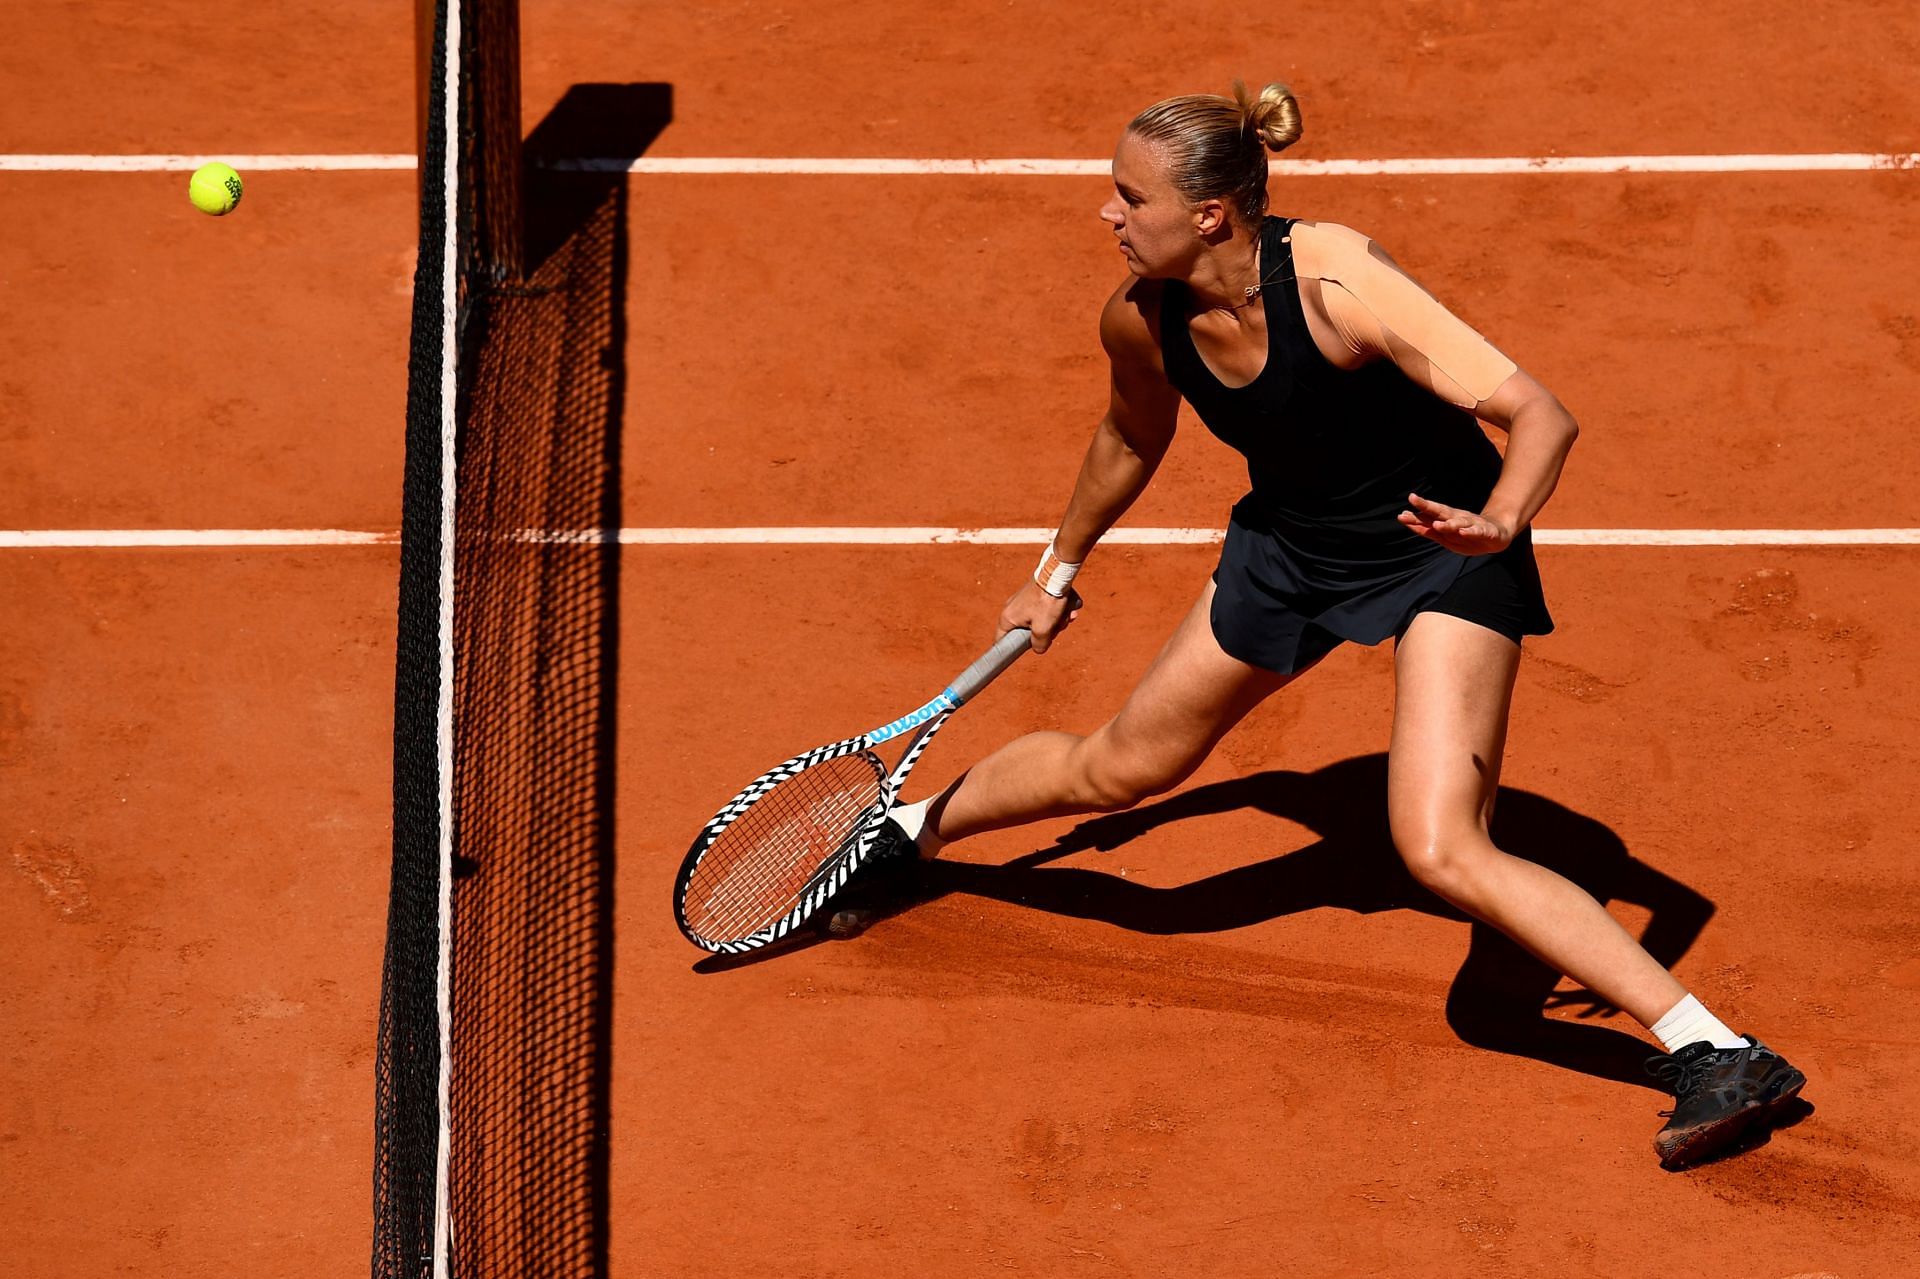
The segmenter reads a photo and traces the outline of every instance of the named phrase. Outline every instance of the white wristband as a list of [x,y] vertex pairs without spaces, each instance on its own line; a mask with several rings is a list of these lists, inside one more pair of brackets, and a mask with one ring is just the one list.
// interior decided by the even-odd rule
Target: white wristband
[[1044,592],[1057,598],[1065,598],[1072,582],[1082,566],[1080,563],[1069,563],[1062,561],[1051,542],[1043,554],[1034,572],[1034,580]]

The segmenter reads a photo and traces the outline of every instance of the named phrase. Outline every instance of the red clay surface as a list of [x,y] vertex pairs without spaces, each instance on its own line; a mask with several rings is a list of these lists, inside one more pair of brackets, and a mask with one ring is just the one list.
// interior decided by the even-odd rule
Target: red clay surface
[[[1617,1077],[1644,1041],[1621,1016],[1555,1030],[1592,1009],[1527,984],[1463,924],[1404,887],[1378,841],[1378,773],[1392,699],[1388,650],[1344,652],[1233,735],[1181,795],[1115,823],[1052,823],[958,848],[931,901],[859,938],[716,974],[672,930],[666,888],[693,829],[769,761],[916,703],[975,654],[1029,550],[631,549],[625,552],[611,1253],[616,1275],[1714,1274],[1883,1276],[1920,1256],[1919,875],[1909,854],[1917,688],[1912,550],[1543,550],[1558,634],[1528,646],[1505,774],[1516,851],[1578,861],[1629,926],[1664,930],[1688,985],[1805,1068],[1815,1112],[1750,1154],[1676,1177],[1653,1165],[1659,1095]],[[370,1230],[372,1054],[388,847],[393,554],[0,551],[0,936],[0,1255],[27,1275],[358,1273]],[[575,81],[669,81],[677,111],[658,154],[1104,155],[1127,115],[1160,94],[1287,74],[1307,102],[1306,156],[1873,150],[1920,147],[1920,20],[1911,7],[1391,5],[1246,21],[1244,11],[971,4],[925,19],[885,6],[632,9],[526,1],[528,124]],[[1118,274],[1089,179],[635,179],[625,523],[1050,524],[1104,392],[1093,316]],[[1587,427],[1548,526],[1810,527],[1916,525],[1915,175],[1336,180],[1275,184],[1275,207],[1363,227],[1564,396]],[[218,223],[187,209],[181,176],[2,175],[0,453],[6,527],[395,527],[413,188],[409,174],[249,175],[247,203]],[[7,151],[403,152],[413,140],[411,25],[385,5],[311,10],[126,5],[0,15]],[[1107,549],[1087,572],[1088,616],[1051,656],[1025,662],[942,733],[924,785],[1028,727],[1089,728],[1113,710],[1207,573],[1205,549]],[[1237,459],[1190,428],[1132,523],[1216,525],[1244,482]],[[1449,989],[1506,973],[1492,1021],[1448,1021]]]
[[90,0],[56,6],[10,5],[0,12],[0,83],[19,87],[0,126],[0,151],[38,153],[404,153],[414,146],[414,52],[410,7],[374,0],[342,0],[324,5],[266,5],[238,0]]
[[[1094,217],[1104,191],[1097,179],[647,177],[635,180],[629,419],[649,422],[646,465],[629,468],[628,522],[658,525],[900,523],[1045,525],[1056,521],[1107,393],[1097,308],[1126,274],[1108,229]],[[1298,179],[1274,183],[1275,211],[1347,222],[1369,233],[1559,395],[1584,423],[1567,484],[1540,523],[1560,527],[1879,527],[1920,522],[1920,502],[1894,458],[1912,457],[1920,414],[1920,311],[1900,263],[1920,265],[1920,181],[1887,175],[1441,179]],[[1246,485],[1244,464],[1189,417],[1181,438],[1130,523],[1217,526]]]
[[[1057,855],[1072,820],[980,838],[936,879],[950,894],[844,942],[713,975],[694,970],[695,952],[654,921],[688,832],[768,759],[912,704],[981,648],[979,607],[1027,569],[1026,552],[944,547],[915,552],[651,551],[628,572],[628,598],[649,601],[624,645],[651,696],[631,707],[620,900],[621,988],[650,1012],[621,1021],[615,1045],[614,1258],[618,1273],[692,1273],[718,1249],[744,1274],[1405,1274],[1894,1273],[1920,1249],[1920,1118],[1907,1066],[1920,1039],[1920,883],[1904,835],[1914,748],[1887,728],[1920,712],[1915,646],[1887,604],[1885,553],[1788,551],[1542,552],[1560,633],[1534,645],[1521,674],[1502,803],[1548,860],[1582,846],[1628,925],[1674,927],[1689,888],[1718,908],[1677,969],[1703,999],[1803,1061],[1817,1113],[1751,1154],[1676,1177],[1656,1170],[1649,1142],[1663,1100],[1646,1089],[1464,1044],[1442,1012],[1470,930],[1397,892],[1375,829],[1392,695],[1389,650],[1347,650],[1243,726],[1162,813],[1225,811],[1090,824],[1118,845]],[[922,791],[1012,733],[1049,725],[1090,729],[1116,705],[1212,564],[1198,549],[1121,550],[1090,579],[1088,613],[1055,653],[1024,662],[952,723],[924,761]],[[831,604],[783,585],[825,561],[841,597]],[[808,670],[776,700],[740,670]],[[734,1224],[721,1247],[700,1215],[719,1202]],[[903,614],[897,580],[925,601]]]
[[[1042,525],[1054,519],[1105,398],[1105,366],[1093,333],[1100,301],[1121,276],[1092,179],[644,178],[635,180],[628,418],[646,424],[646,465],[629,468],[629,521],[648,525],[902,523]],[[1897,465],[1920,425],[1920,308],[1897,270],[1920,235],[1920,182],[1888,175],[1301,180],[1275,184],[1275,208],[1363,227],[1559,393],[1585,424],[1569,483],[1541,523],[1561,527],[1879,527],[1920,523],[1920,504]],[[0,340],[20,355],[0,379],[0,429],[20,478],[7,521],[18,527],[393,527],[401,457],[389,410],[403,392],[412,179],[408,174],[263,174],[252,180],[244,215],[215,224],[186,205],[177,175],[18,177],[0,188],[24,255],[16,282],[63,298],[61,306],[0,313]],[[1217,525],[1245,485],[1244,468],[1191,418],[1162,473],[1128,519],[1134,524]],[[922,494],[918,513],[847,503],[850,473],[871,491]],[[839,234],[878,186],[896,203],[854,242]],[[181,334],[204,335],[210,357],[182,364]],[[715,342],[714,288],[727,293],[728,343]],[[74,211],[59,221],[32,215],[50,199]],[[103,331],[115,334],[111,362],[89,345]]]
[[575,81],[646,79],[674,83],[682,121],[662,142],[663,153],[706,155],[1107,155],[1116,128],[1145,104],[1178,92],[1224,92],[1233,79],[1289,79],[1301,88],[1308,133],[1292,155],[1327,156],[1914,150],[1920,142],[1920,86],[1909,70],[1920,58],[1920,12],[1896,0],[1821,9],[1775,1],[1573,7],[1547,0],[1495,4],[1474,0],[1260,9],[1226,0],[1170,4],[963,0],[933,16],[877,0],[818,6],[750,0],[662,9],[527,0],[525,98],[536,116]]
[[[1650,0],[1581,10],[1545,0],[1494,5],[1477,0],[1296,8],[1264,15],[1221,0],[1170,6],[967,0],[929,16],[875,0],[816,7],[761,1],[650,7],[523,0],[527,116],[538,119],[573,82],[650,80],[675,84],[680,120],[662,141],[661,153],[692,155],[1106,155],[1116,126],[1147,102],[1177,92],[1222,91],[1232,79],[1290,78],[1301,90],[1309,127],[1296,156],[1826,151],[1910,151],[1920,147],[1920,13],[1898,0],[1822,8],[1776,1],[1678,6]],[[414,146],[412,29],[391,4],[362,0],[288,10],[231,0],[109,0],[60,10],[17,4],[0,13],[0,82],[34,87],[14,97],[0,129],[0,152],[406,152]]]
[[0,309],[0,344],[12,355],[0,375],[0,439],[9,480],[1,524],[12,527],[209,528],[306,527],[396,528],[401,459],[394,407],[404,403],[416,192],[410,173],[319,174],[251,172],[239,211],[219,221],[198,213],[185,199],[186,175],[8,175],[0,184],[0,215],[11,229],[6,275],[11,295],[44,302]]
[[389,833],[394,552],[356,549],[293,552],[6,553],[0,570],[0,808],[6,824],[0,847],[0,962],[0,1188],[0,1252],[14,1275],[303,1275],[360,1273],[368,1255],[371,1152],[369,1116]]

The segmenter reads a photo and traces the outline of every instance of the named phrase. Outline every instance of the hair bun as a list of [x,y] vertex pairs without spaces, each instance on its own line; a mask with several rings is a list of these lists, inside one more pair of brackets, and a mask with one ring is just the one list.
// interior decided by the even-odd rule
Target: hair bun
[[1286,83],[1272,82],[1263,88],[1257,98],[1250,99],[1243,81],[1234,81],[1234,97],[1243,115],[1244,127],[1255,135],[1269,151],[1277,153],[1289,146],[1301,136],[1302,128],[1298,104]]

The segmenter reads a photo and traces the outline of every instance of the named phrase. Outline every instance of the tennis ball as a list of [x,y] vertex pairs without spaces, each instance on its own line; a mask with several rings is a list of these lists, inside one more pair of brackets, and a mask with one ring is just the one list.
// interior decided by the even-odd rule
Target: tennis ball
[[243,184],[237,172],[225,163],[213,162],[201,166],[192,175],[189,186],[189,197],[194,206],[202,212],[216,216],[224,215],[234,209],[241,199]]

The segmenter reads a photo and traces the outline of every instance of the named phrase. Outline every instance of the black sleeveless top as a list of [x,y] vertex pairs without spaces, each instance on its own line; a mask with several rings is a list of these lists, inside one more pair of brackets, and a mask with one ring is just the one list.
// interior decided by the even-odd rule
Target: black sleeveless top
[[1470,413],[1443,402],[1383,359],[1346,371],[1327,362],[1307,327],[1292,264],[1291,220],[1269,217],[1263,223],[1260,264],[1268,339],[1267,363],[1252,383],[1228,388],[1203,363],[1189,333],[1186,286],[1170,280],[1163,288],[1160,340],[1166,375],[1214,435],[1246,457],[1252,489],[1234,508],[1228,536],[1260,534],[1257,571],[1259,592],[1339,637],[1371,645],[1398,631],[1420,604],[1447,590],[1471,559],[1412,533],[1396,519],[1410,492],[1463,509],[1481,510],[1501,472],[1501,456]]

